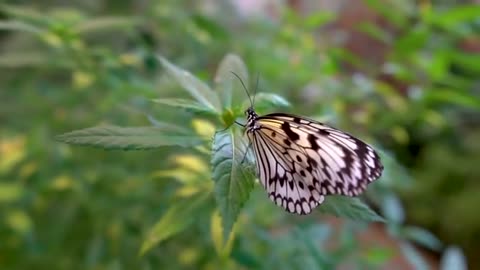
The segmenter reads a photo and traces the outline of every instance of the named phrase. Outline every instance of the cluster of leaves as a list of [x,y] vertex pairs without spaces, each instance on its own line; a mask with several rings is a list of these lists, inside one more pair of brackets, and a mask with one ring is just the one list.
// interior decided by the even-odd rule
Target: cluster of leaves
[[[405,202],[409,220],[429,229],[446,241],[462,245],[471,259],[478,251],[477,244],[472,242],[472,235],[479,234],[480,220],[473,215],[475,207],[479,202],[473,194],[479,191],[479,186],[475,184],[478,173],[478,155],[473,154],[478,148],[478,117],[480,113],[480,100],[478,96],[478,79],[480,75],[478,24],[480,9],[478,5],[438,6],[425,4],[416,9],[403,8],[405,16],[391,16],[387,6],[373,1],[372,8],[383,14],[396,29],[395,34],[371,25],[368,32],[391,48],[383,64],[377,73],[387,74],[397,83],[392,86],[376,79],[372,85],[383,91],[397,91],[399,95],[391,95],[387,102],[388,113],[376,113],[377,123],[371,128],[379,130],[391,130],[389,145],[401,162],[409,166],[415,180],[400,193]],[[472,259],[474,267],[478,267]]]
[[[221,216],[224,240],[231,238],[230,233],[243,205],[247,200],[254,186],[255,173],[252,166],[241,164],[247,152],[248,143],[238,128],[234,124],[235,119],[242,114],[243,105],[234,103],[234,93],[243,93],[236,86],[242,85],[232,73],[239,74],[244,81],[248,83],[248,73],[244,63],[238,56],[230,54],[226,56],[220,64],[215,77],[216,86],[212,89],[189,72],[178,67],[159,57],[168,74],[180,84],[195,100],[179,99],[154,99],[156,103],[211,117],[224,125],[214,127],[211,131],[218,129],[224,130],[214,132],[213,142],[210,142],[210,132],[199,130],[197,135],[185,134],[171,134],[169,128],[153,127],[128,128],[110,127],[96,127],[75,131],[58,136],[59,140],[74,144],[98,146],[110,149],[114,148],[125,149],[151,149],[166,145],[190,147],[195,146],[205,149],[211,144],[211,153],[209,153],[212,168],[211,177],[202,170],[196,178],[213,178],[214,182],[213,192]],[[188,182],[190,197],[185,198],[185,203],[174,204],[160,220],[155,227],[144,246],[142,252],[146,251],[155,244],[169,236],[186,228],[199,214],[204,215],[198,209],[206,199],[204,194],[212,194],[211,190],[205,190],[201,187],[213,187],[197,181],[195,186]],[[332,213],[338,216],[367,221],[381,221],[382,219],[357,199],[336,198],[328,201],[319,208],[324,212]],[[256,99],[260,108],[266,102],[282,105],[289,104],[283,98],[272,93],[259,93]],[[183,127],[170,125],[178,131]],[[181,182],[187,183],[185,179],[178,178]],[[188,166],[179,170],[189,170]],[[168,230],[173,226],[175,231]]]

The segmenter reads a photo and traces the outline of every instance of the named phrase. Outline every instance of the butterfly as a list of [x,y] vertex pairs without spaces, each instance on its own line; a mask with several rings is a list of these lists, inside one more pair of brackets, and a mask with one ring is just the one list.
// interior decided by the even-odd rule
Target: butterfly
[[252,147],[256,163],[256,172],[260,182],[267,192],[270,199],[277,205],[283,207],[287,212],[305,215],[325,201],[325,196],[332,195],[357,196],[366,190],[367,185],[380,177],[384,168],[376,151],[369,145],[354,136],[309,118],[283,113],[275,113],[259,116],[252,107],[254,103],[239,76],[235,75],[240,79],[250,99],[251,105],[245,112],[246,117],[245,132]]

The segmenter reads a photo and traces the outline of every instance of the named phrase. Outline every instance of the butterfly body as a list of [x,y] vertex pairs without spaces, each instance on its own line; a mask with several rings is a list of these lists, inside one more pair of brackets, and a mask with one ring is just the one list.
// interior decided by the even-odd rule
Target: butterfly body
[[307,214],[324,201],[326,195],[335,195],[356,196],[363,192],[369,183],[379,178],[383,170],[383,166],[378,155],[371,146],[348,134],[319,122],[303,117],[288,114],[276,113],[260,116],[250,107],[245,112],[247,119],[245,130],[253,149],[256,160],[257,175],[262,185],[266,190],[270,199],[275,203],[291,213]]
[[247,122],[245,126],[246,128],[247,133],[254,132],[254,131],[259,129],[260,128],[257,124],[258,115],[251,106],[245,111],[245,115],[247,116]]

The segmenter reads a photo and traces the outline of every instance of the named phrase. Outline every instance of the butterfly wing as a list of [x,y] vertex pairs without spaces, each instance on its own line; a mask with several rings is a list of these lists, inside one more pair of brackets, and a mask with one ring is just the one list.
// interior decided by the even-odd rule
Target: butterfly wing
[[317,206],[324,201],[324,196],[333,194],[351,196],[355,196],[363,192],[368,184],[376,179],[381,175],[383,168],[378,155],[370,146],[358,139],[348,134],[313,120],[288,114],[275,113],[259,117],[256,122],[259,128],[249,133],[249,138],[252,143],[256,158],[257,170],[261,183],[267,191],[271,200],[291,213],[308,214]]

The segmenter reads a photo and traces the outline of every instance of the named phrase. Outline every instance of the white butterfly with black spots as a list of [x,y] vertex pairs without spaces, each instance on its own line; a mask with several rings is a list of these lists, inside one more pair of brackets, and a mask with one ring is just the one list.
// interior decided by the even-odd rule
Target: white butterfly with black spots
[[335,195],[356,196],[365,191],[367,185],[381,176],[383,169],[379,156],[371,146],[348,134],[313,120],[288,114],[276,113],[260,116],[259,117],[251,106],[245,112],[247,119],[245,130],[253,149],[256,160],[256,166],[257,174],[261,183],[266,190],[270,199],[290,213],[307,214],[324,201],[326,195]]

